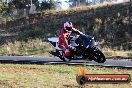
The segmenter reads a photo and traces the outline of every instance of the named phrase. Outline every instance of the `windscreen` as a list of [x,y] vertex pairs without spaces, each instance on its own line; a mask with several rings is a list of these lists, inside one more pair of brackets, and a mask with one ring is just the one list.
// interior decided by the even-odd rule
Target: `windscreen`
[[76,41],[78,42],[85,47],[90,46],[88,47],[92,47],[95,46],[95,42],[92,38],[94,37],[87,35],[81,34],[78,39],[80,41]]

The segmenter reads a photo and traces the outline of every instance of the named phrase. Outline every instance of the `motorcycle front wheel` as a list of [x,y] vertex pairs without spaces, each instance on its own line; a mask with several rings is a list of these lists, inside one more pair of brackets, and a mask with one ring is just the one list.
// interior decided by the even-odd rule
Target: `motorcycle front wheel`
[[98,62],[99,63],[103,63],[107,60],[106,59],[104,55],[98,48],[94,48],[94,51],[92,56],[93,56],[94,61]]

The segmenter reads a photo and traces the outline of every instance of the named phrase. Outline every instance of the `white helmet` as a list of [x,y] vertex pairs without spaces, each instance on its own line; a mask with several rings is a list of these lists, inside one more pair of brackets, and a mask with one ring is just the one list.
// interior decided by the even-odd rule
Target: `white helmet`
[[72,31],[72,26],[73,28],[72,22],[68,21],[64,23],[64,29],[66,32],[71,31]]
[[68,21],[64,23],[64,28],[69,27],[73,27],[72,22]]

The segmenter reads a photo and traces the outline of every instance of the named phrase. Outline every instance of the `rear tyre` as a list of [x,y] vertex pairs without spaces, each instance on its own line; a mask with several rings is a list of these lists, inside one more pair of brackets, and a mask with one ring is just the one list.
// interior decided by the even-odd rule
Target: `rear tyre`
[[71,61],[70,57],[66,57],[64,56],[64,52],[62,51],[57,50],[55,51],[48,52],[51,54],[60,58],[62,61],[66,62],[70,62]]

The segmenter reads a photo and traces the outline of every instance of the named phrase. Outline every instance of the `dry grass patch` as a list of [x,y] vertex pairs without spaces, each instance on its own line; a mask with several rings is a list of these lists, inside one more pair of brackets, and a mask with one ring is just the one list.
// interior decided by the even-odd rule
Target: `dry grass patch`
[[[49,51],[53,50],[52,45],[50,43],[46,42],[44,42],[40,39],[35,39],[31,40],[26,41],[28,42],[23,42],[17,41],[13,43],[9,42],[8,44],[3,44],[5,45],[0,46],[0,55],[6,55],[10,56],[10,55],[12,56],[17,55],[15,56],[19,55],[24,56],[22,55],[26,56],[25,55],[36,57],[55,57],[47,52],[49,52]],[[103,48],[102,50],[106,57],[109,58],[117,57],[128,58],[132,58],[132,51],[122,51],[124,50],[119,51],[113,50],[109,48]]]
[[0,47],[0,55],[34,55],[39,54],[46,53],[53,48],[51,46],[48,42],[44,42],[40,39],[32,39],[34,40],[29,40],[26,42],[14,41],[16,42],[12,43],[10,42],[1,46]]
[[[81,67],[79,66],[58,65],[29,65],[11,64],[0,64],[0,87],[3,88],[5,87],[10,88],[46,88],[77,88],[81,87],[76,83],[76,76],[77,72],[76,72],[78,67]],[[132,77],[132,71],[130,70],[124,69],[120,69],[100,67],[96,67],[86,66],[88,67],[83,67],[85,68],[87,72],[85,73],[94,74],[130,74]],[[84,87],[87,88],[108,88],[106,87],[112,88],[116,86],[116,87],[121,88],[132,88],[132,83],[128,84],[89,84]]]
[[108,48],[103,48],[102,50],[106,57],[108,58],[115,57],[128,58],[132,58],[132,51],[126,51],[120,50],[122,51],[117,50],[113,50]]

